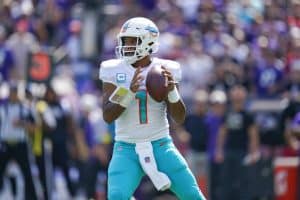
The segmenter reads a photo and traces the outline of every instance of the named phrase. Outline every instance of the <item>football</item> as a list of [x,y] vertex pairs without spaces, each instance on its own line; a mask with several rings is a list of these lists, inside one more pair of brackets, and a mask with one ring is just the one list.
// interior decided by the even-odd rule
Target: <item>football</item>
[[148,73],[146,79],[146,87],[149,94],[154,100],[159,102],[163,101],[166,97],[168,93],[168,90],[166,84],[166,79],[162,74],[162,70],[161,66],[157,65],[158,66],[153,66]]

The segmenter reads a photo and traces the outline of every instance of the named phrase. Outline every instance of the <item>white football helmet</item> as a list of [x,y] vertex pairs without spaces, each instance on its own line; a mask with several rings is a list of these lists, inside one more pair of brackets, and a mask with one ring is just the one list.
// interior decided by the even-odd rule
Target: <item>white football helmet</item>
[[[158,48],[158,43],[159,31],[156,25],[150,20],[146,18],[140,17],[135,17],[137,18],[132,18],[125,22],[122,27],[120,32],[117,37],[118,41],[118,45],[116,48],[116,53],[117,57],[125,60],[128,64],[132,64],[150,54],[157,52]],[[137,37],[137,44],[134,46],[125,46],[122,37]]]

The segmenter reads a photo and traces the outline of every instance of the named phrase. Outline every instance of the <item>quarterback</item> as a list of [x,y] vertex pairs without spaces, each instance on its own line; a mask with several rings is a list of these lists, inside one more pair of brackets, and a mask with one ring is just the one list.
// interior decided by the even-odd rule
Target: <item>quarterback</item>
[[[157,190],[162,191],[168,189],[175,193],[178,198],[182,200],[204,200],[205,198],[201,192],[193,175],[188,167],[186,162],[174,145],[169,132],[168,114],[176,123],[182,123],[185,118],[185,106],[177,89],[177,85],[181,78],[181,71],[179,63],[172,61],[157,58],[150,56],[158,50],[158,43],[159,31],[156,25],[150,19],[139,17],[129,19],[124,23],[117,37],[118,41],[118,45],[116,48],[117,59],[108,60],[101,63],[99,76],[103,83],[103,117],[106,122],[110,123],[115,121],[116,125],[116,132],[112,158],[109,165],[108,174],[108,187],[107,198],[110,200],[129,200],[138,186],[143,176],[147,175],[154,185]],[[147,92],[145,81],[147,74],[152,67],[157,65],[161,66],[163,70],[163,75],[168,79],[168,94],[165,100],[161,102],[155,101]]]

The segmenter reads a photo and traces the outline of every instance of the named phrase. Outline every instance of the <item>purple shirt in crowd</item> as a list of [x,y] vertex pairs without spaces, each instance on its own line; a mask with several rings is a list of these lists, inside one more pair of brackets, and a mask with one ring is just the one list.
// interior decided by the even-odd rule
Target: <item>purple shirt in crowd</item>
[[3,81],[8,81],[9,76],[9,72],[12,68],[14,63],[13,56],[12,52],[2,44],[0,44],[0,82]]
[[223,117],[219,116],[218,116],[214,113],[211,112],[207,114],[206,123],[208,127],[208,143],[207,148],[208,158],[212,161],[214,157],[216,146],[217,134],[218,136],[219,129],[223,121]]
[[278,90],[276,91],[277,90],[273,91],[269,89],[274,86],[277,85],[281,82],[283,76],[283,72],[275,66],[267,66],[267,64],[266,63],[262,63],[262,65],[261,65],[256,68],[255,77],[255,81],[256,85],[257,93],[260,97],[273,97],[277,95]]

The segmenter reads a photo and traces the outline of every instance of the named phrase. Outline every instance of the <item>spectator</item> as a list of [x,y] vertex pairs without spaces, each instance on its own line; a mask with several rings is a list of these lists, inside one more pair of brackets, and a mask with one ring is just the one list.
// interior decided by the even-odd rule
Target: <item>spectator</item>
[[287,13],[289,13],[289,14],[287,22],[288,22],[289,26],[295,26],[300,27],[300,13],[299,15],[300,8],[300,4],[299,0],[292,0],[289,5],[291,6],[288,8],[292,11]]
[[34,133],[31,138],[31,142],[33,153],[35,157],[36,164],[38,168],[44,199],[47,200],[51,199],[52,194],[48,191],[51,191],[52,170],[51,149],[51,144],[50,140],[46,138],[45,131],[45,127],[55,128],[56,124],[56,121],[52,112],[47,106],[46,102],[41,100],[39,101],[36,100],[33,95],[29,88],[26,88],[25,93],[28,106],[29,106],[34,114],[36,125],[34,130]]
[[292,124],[293,118],[294,120],[296,116],[300,111],[300,95],[299,95],[295,97],[288,103],[288,104],[286,108],[282,112],[280,124],[282,125],[282,129],[280,130],[283,130],[286,140],[288,146],[296,152],[297,151],[300,149],[300,143],[297,137],[293,133],[292,128]]
[[[208,93],[204,90],[199,90],[195,92],[192,113],[187,116],[184,125],[185,130],[189,133],[190,137],[190,146],[188,154],[186,156],[187,161],[189,164],[191,169],[195,176],[198,181],[203,183],[207,182],[208,178],[207,176],[208,172],[208,166],[206,150],[207,150],[208,134],[208,128],[205,120],[206,118],[208,98]],[[202,187],[202,189],[206,191],[208,190]]]
[[7,43],[8,46],[12,51],[15,57],[15,66],[12,79],[16,80],[17,81],[21,80],[25,80],[27,63],[28,63],[28,55],[33,52],[37,50],[39,46],[35,37],[32,33],[29,32],[29,28],[30,24],[29,20],[25,17],[21,17],[21,18],[17,20],[15,29],[16,27],[16,32],[14,33],[8,38]]
[[246,92],[244,88],[240,86],[235,86],[230,91],[230,100],[231,106],[227,113],[226,113],[224,121],[219,133],[217,143],[216,162],[224,162],[224,170],[223,168],[224,178],[223,182],[224,186],[224,199],[248,199],[252,196],[245,190],[248,189],[245,165],[251,164],[257,161],[259,149],[259,138],[253,118],[245,109],[245,104]]
[[242,70],[235,60],[228,56],[227,56],[220,58],[216,64],[217,66],[215,69],[215,75],[214,79],[211,79],[210,88],[213,90],[224,90],[227,92],[232,87],[238,84],[242,84],[243,82],[243,75],[244,75]]
[[[292,121],[291,120],[290,129],[290,137],[292,137],[295,139],[293,140],[298,140],[298,143],[300,140],[300,110],[294,117]],[[292,147],[296,147],[297,148],[293,148],[299,151],[298,153],[300,156],[300,150],[299,143],[298,144],[295,142],[297,144],[293,145],[295,146],[291,145]]]
[[283,82],[283,63],[276,59],[274,52],[268,49],[262,49],[263,57],[263,59],[258,62],[257,64],[255,75],[254,74],[255,80],[252,82],[256,83],[256,91],[258,96],[264,98],[270,98],[278,96],[279,92],[281,89]]
[[222,180],[222,176],[221,171],[222,165],[216,162],[215,161],[215,157],[216,145],[218,133],[222,124],[226,108],[227,98],[225,93],[221,90],[215,90],[210,93],[209,97],[210,109],[208,113],[206,118],[206,122],[208,127],[208,136],[207,149],[209,161],[209,193],[210,199],[215,200],[220,200],[223,198],[222,193],[222,187],[224,187]]
[[290,76],[289,76],[287,81],[286,82],[284,90],[283,90],[287,97],[292,100],[295,99],[295,101],[300,94],[300,59],[296,59],[291,63],[290,72]]
[[189,88],[188,92],[183,89],[184,95],[190,98],[191,98],[198,88],[206,88],[207,86],[210,82],[213,75],[214,66],[214,62],[211,56],[207,55],[203,50],[203,48],[200,42],[201,41],[192,41],[191,48],[191,52],[188,53],[181,62],[183,62],[185,67],[183,69],[183,83],[182,88]]
[[[55,119],[55,128],[45,126],[43,131],[46,135],[46,137],[50,139],[52,143],[53,148],[52,152],[52,156],[53,168],[59,167],[62,170],[67,183],[68,190],[72,198],[75,194],[75,189],[71,179],[69,171],[70,157],[70,148],[69,150],[70,142],[75,139],[71,137],[75,135],[74,131],[75,131],[71,116],[64,110],[54,89],[48,86],[46,90],[45,96],[45,100],[49,107],[49,109],[52,113]],[[52,191],[47,191],[50,192]]]
[[106,178],[107,180],[106,172],[108,167],[108,163],[110,155],[109,151],[110,147],[111,139],[110,135],[108,133],[108,128],[104,121],[102,117],[102,111],[97,102],[97,97],[93,95],[89,94],[84,94],[81,99],[81,106],[82,112],[81,125],[84,135],[84,139],[86,142],[89,151],[87,160],[84,167],[83,174],[83,178],[86,195],[88,199],[93,198],[97,198],[104,199],[106,196]]
[[30,160],[30,156],[31,152],[29,151],[27,139],[28,139],[28,134],[33,132],[35,124],[34,123],[34,119],[30,109],[23,104],[18,97],[18,91],[16,85],[10,85],[9,95],[9,99],[5,103],[1,105],[0,110],[0,117],[1,125],[0,140],[1,144],[0,149],[0,189],[3,185],[3,177],[7,164],[11,159],[15,159],[19,165],[23,174],[25,181],[25,200],[33,200],[38,199],[37,193],[35,187],[31,170],[32,161]]
[[1,57],[0,62],[0,82],[6,82],[10,80],[11,78],[11,73],[14,66],[14,57],[12,52],[7,46],[5,43],[6,39],[6,31],[4,27],[2,26],[0,26],[0,53]]

